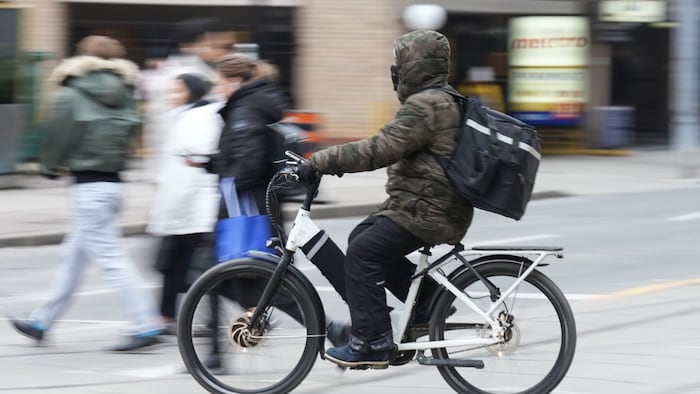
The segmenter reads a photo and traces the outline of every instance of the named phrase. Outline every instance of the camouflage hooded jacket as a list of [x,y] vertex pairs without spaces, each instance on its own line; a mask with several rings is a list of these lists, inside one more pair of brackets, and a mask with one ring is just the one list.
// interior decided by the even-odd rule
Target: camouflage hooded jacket
[[387,199],[374,214],[388,217],[420,239],[428,244],[459,243],[470,225],[474,208],[456,193],[441,167],[433,155],[449,158],[455,147],[461,116],[460,105],[447,94],[431,87],[451,88],[447,85],[450,51],[448,40],[441,34],[433,31],[420,30],[408,33],[398,38],[395,43],[395,51],[399,80],[397,91],[401,106],[394,118],[376,134],[366,139],[332,147],[312,154],[312,163],[321,172],[327,174],[338,174],[367,171],[388,166]]

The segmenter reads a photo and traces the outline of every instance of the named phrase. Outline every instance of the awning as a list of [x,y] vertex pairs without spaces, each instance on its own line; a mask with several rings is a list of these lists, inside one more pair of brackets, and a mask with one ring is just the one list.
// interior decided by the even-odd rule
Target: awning
[[63,2],[70,3],[114,4],[152,5],[187,6],[273,6],[282,7],[299,6],[303,4],[304,0],[62,0]]
[[587,13],[586,2],[575,0],[428,0],[408,0],[406,5],[430,3],[443,6],[447,12],[476,14],[483,13],[506,14],[549,15],[584,15]]

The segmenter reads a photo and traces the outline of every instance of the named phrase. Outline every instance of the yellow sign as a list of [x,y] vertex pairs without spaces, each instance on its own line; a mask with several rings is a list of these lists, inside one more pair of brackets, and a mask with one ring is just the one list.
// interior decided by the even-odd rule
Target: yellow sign
[[509,90],[508,101],[510,114],[532,125],[576,126],[581,120],[582,110],[587,100],[588,72],[590,41],[590,33],[587,17],[558,17],[543,16],[539,17],[518,17],[510,20],[509,51]]

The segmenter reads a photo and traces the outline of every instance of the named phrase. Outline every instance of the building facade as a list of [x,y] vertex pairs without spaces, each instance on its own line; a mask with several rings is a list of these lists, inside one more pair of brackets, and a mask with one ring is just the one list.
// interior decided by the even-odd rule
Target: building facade
[[[168,45],[168,32],[173,23],[190,17],[217,16],[230,23],[240,42],[255,42],[260,45],[260,55],[281,67],[283,86],[292,98],[295,108],[318,112],[323,115],[323,132],[331,139],[353,139],[370,135],[392,116],[398,104],[389,79],[393,40],[407,30],[401,17],[406,6],[423,1],[402,0],[81,0],[24,0],[4,2],[21,7],[19,48],[23,51],[47,52],[51,57],[41,64],[46,73],[63,57],[71,54],[73,45],[84,35],[98,33],[114,35],[125,43],[132,59],[142,64],[152,49]],[[667,138],[668,114],[668,29],[656,28],[644,23],[615,25],[626,26],[618,37],[610,36],[612,30],[599,29],[599,5],[604,1],[552,0],[434,0],[448,12],[447,22],[441,30],[448,36],[453,48],[451,82],[468,94],[483,95],[484,101],[506,111],[512,110],[512,68],[509,64],[510,24],[513,18],[527,16],[559,16],[587,18],[590,23],[586,46],[585,67],[586,82],[581,94],[584,100],[559,103],[554,111],[565,117],[580,110],[580,122],[571,122],[567,126],[551,127],[553,135],[575,135],[578,143],[585,144],[593,126],[590,120],[594,108],[616,105],[635,108],[634,130],[638,141],[664,142]]]

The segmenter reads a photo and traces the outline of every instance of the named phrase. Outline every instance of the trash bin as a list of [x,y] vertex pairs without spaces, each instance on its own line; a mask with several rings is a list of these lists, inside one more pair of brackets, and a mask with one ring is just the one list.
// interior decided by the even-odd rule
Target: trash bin
[[610,149],[627,147],[631,145],[633,140],[634,108],[625,106],[606,106],[604,107],[595,107],[594,110],[593,126],[591,134],[591,146],[595,148]]
[[20,141],[20,137],[23,127],[24,106],[20,104],[2,104],[0,107],[0,175],[13,174],[16,172],[16,165]]
[[22,88],[19,97],[19,102],[25,105],[25,111],[24,128],[21,135],[19,144],[18,160],[23,162],[34,161],[38,160],[40,147],[40,143],[43,138],[43,131],[38,119],[39,105],[42,93],[41,86],[43,78],[41,70],[41,62],[45,61],[49,57],[48,53],[42,52],[24,52],[21,58],[21,84]]

